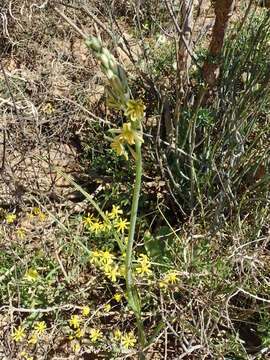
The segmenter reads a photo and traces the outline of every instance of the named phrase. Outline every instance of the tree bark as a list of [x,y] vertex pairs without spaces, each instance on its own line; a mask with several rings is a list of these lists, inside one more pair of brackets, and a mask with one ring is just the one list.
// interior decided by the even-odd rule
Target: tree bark
[[223,46],[227,28],[235,5],[235,0],[216,0],[215,5],[215,22],[213,30],[211,42],[209,48],[208,55],[203,67],[203,76],[204,80],[210,88],[213,88],[216,84],[219,74],[220,69],[222,48]]

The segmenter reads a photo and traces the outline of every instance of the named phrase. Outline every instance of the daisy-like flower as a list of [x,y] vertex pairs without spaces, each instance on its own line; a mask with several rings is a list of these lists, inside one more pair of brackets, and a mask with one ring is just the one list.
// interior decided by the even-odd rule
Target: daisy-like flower
[[114,332],[114,338],[117,342],[118,341],[121,339],[122,335],[121,331],[118,329],[117,328]]
[[167,284],[174,284],[177,280],[178,282],[178,278],[177,275],[174,271],[170,270],[169,270],[166,275],[164,281]]
[[46,329],[46,325],[45,321],[40,321],[42,322],[37,322],[34,327],[34,330],[40,335],[42,335]]
[[102,339],[103,335],[101,331],[97,329],[93,328],[90,331],[90,338],[92,342],[95,342]]
[[111,305],[110,304],[106,304],[104,307],[104,312],[107,313],[111,310]]
[[83,225],[88,228],[89,227],[93,224],[96,220],[92,214],[88,213],[86,218],[85,216],[83,219]]
[[108,216],[110,219],[114,219],[118,217],[119,215],[123,214],[123,210],[121,210],[119,206],[117,206],[113,205],[111,212],[108,215]]
[[134,347],[136,343],[136,339],[133,333],[134,332],[128,332],[130,333],[126,333],[122,336],[121,343],[122,346],[127,349],[130,347]]
[[127,103],[127,108],[125,111],[125,116],[127,116],[132,121],[141,120],[145,115],[145,107],[141,100],[139,99],[135,100],[129,100]]
[[15,340],[15,342],[21,342],[26,335],[23,328],[21,327],[23,326],[20,326],[16,329],[15,329],[13,334],[12,335],[13,340]]
[[105,275],[112,281],[110,282],[116,282],[117,280],[117,278],[120,274],[118,267],[119,266],[114,266],[116,267],[109,267],[111,268],[107,270],[109,271],[105,271]]
[[83,306],[82,311],[82,315],[84,316],[88,316],[90,312],[90,308],[87,306]]
[[6,217],[7,224],[8,223],[13,223],[15,221],[16,217],[16,215],[14,214],[8,214]]
[[18,237],[20,238],[24,238],[25,236],[25,231],[21,229],[18,229],[17,232]]
[[27,281],[32,282],[32,283],[36,281],[38,276],[37,270],[33,268],[30,268],[26,273],[24,277]]
[[122,294],[118,293],[117,293],[112,297],[118,302],[120,302],[122,297]]
[[38,340],[37,334],[35,331],[34,333],[30,339],[29,338],[28,343],[33,345],[37,344]]
[[83,330],[79,328],[79,330],[78,328],[75,334],[76,338],[80,339],[81,338],[84,336],[84,331]]
[[93,232],[95,232],[95,234],[98,234],[101,230],[101,225],[99,221],[95,221],[97,222],[93,222],[89,227],[89,230]]
[[46,329],[46,325],[45,321],[39,321],[35,324],[34,328],[37,333],[37,334],[42,335]]
[[81,320],[79,316],[78,315],[74,315],[70,318],[69,323],[70,327],[74,327],[72,328],[77,329],[80,327]]
[[140,254],[140,256],[138,260],[139,265],[136,269],[136,272],[142,276],[146,275],[150,275],[151,273],[150,266],[150,262],[146,254]]
[[113,263],[113,256],[108,250],[100,253],[100,258],[103,264],[105,264],[109,265]]
[[129,228],[129,224],[130,224],[125,218],[124,220],[120,217],[119,219],[114,222],[114,225],[118,233],[119,232],[124,233],[125,230]]

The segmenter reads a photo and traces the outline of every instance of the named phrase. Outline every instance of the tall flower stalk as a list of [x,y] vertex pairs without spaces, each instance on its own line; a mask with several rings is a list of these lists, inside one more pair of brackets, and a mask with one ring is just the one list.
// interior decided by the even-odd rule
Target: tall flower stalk
[[98,61],[100,62],[102,71],[107,77],[109,84],[106,89],[108,98],[108,105],[113,108],[116,108],[123,111],[128,121],[124,123],[121,129],[111,131],[117,135],[112,139],[111,148],[116,151],[118,156],[123,156],[128,160],[130,152],[136,163],[136,173],[134,190],[132,204],[129,232],[125,258],[125,271],[126,285],[128,304],[136,318],[140,348],[140,359],[145,359],[143,349],[146,345],[146,337],[143,323],[141,315],[141,306],[138,294],[134,282],[132,265],[133,255],[133,247],[137,216],[139,199],[141,187],[142,167],[142,159],[141,146],[143,142],[142,130],[142,126],[141,122],[145,115],[145,107],[139,99],[135,100],[131,99],[131,92],[128,85],[127,78],[123,69],[116,61],[112,54],[105,48],[99,39],[93,37],[85,39],[86,45],[90,48]]

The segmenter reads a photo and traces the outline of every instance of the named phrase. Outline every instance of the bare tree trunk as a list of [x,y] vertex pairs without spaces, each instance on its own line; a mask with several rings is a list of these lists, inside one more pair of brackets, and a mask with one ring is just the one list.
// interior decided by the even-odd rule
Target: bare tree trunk
[[215,86],[217,80],[219,75],[221,56],[222,49],[225,37],[227,27],[235,4],[235,0],[216,0],[215,5],[215,14],[216,16],[210,45],[208,55],[203,67],[203,76],[205,81],[209,86],[211,88]]
[[[191,57],[189,52],[181,37],[179,37],[178,44],[178,52],[177,56],[178,68],[179,81],[180,89],[180,94],[184,94],[185,87],[189,82],[189,70],[191,63]],[[182,0],[181,7],[181,27],[182,33],[185,39],[186,39],[186,43],[190,46],[192,38],[193,22],[193,0]]]

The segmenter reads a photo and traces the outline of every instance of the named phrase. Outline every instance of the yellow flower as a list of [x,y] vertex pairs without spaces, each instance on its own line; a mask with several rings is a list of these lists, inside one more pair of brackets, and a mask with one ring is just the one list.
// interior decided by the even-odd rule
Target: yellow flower
[[114,222],[114,225],[117,230],[117,232],[122,232],[123,234],[124,230],[128,229],[128,225],[130,224],[125,218],[124,220],[120,217],[119,219]]
[[100,259],[102,256],[102,252],[100,251],[93,251],[92,256],[90,260],[90,263],[98,264],[100,260]]
[[18,328],[14,330],[14,332],[12,336],[13,340],[15,340],[15,342],[21,342],[26,335],[25,334],[24,330],[20,325]]
[[119,156],[124,155],[127,161],[128,159],[128,155],[127,151],[126,151],[124,146],[121,141],[122,141],[122,139],[121,135],[119,135],[115,137],[113,143],[112,141],[111,145],[110,145],[113,150],[116,151],[117,155]]
[[84,316],[88,316],[90,312],[90,308],[87,306],[83,306],[82,311],[82,315]]
[[69,321],[70,328],[71,327],[73,326],[74,329],[78,329],[81,321],[80,317],[77,315],[73,315]]
[[121,210],[119,206],[117,206],[113,205],[111,212],[108,215],[108,216],[110,219],[114,219],[118,217],[121,214],[123,214],[123,210]]
[[110,311],[111,307],[111,305],[110,304],[106,304],[104,308],[104,312],[107,313]]
[[38,274],[36,269],[32,268],[31,268],[26,272],[25,276],[24,276],[27,281],[31,282],[35,282],[37,280]]
[[117,281],[117,277],[120,275],[119,270],[117,264],[114,268],[110,267],[109,267],[108,271],[105,271],[105,275],[113,282],[116,282]]
[[40,220],[41,221],[45,221],[47,217],[46,214],[42,213],[41,212],[39,216],[38,216]]
[[49,114],[53,114],[55,111],[55,109],[53,108],[51,103],[49,101],[46,105],[46,112]]
[[118,341],[121,339],[122,335],[121,331],[118,329],[117,328],[114,332],[114,338],[117,342]]
[[131,123],[124,123],[123,126],[120,136],[121,136],[122,140],[126,141],[129,145],[135,144],[135,140],[137,139],[138,140],[142,143],[144,142],[142,137],[139,132],[132,128],[132,127]]
[[136,272],[142,276],[146,275],[150,275],[151,273],[150,267],[150,263],[148,258],[147,255],[143,254],[140,254],[140,256],[138,260],[139,265],[136,269]]
[[95,221],[96,220],[92,214],[88,213],[87,217],[84,217],[83,220],[83,225],[86,227],[90,227]]
[[79,328],[79,330],[78,328],[75,334],[77,339],[78,337],[78,339],[84,336],[84,331]]
[[39,216],[40,215],[40,211],[39,208],[35,207],[33,208],[33,212],[35,216]]
[[46,328],[46,324],[45,321],[40,321],[42,322],[37,322],[34,327],[34,330],[40,335],[42,335],[44,332]]
[[93,232],[95,232],[95,234],[99,233],[101,230],[101,225],[99,221],[95,221],[97,222],[93,222],[89,227],[89,230]]
[[25,237],[25,233],[22,229],[18,229],[17,232],[18,237],[20,238],[24,238]]
[[135,343],[136,343],[136,339],[133,333],[134,332],[128,332],[130,333],[126,333],[122,336],[121,343],[122,346],[127,349],[130,347],[134,347]]
[[35,331],[34,333],[30,339],[28,341],[29,344],[33,344],[33,345],[37,344],[38,340],[37,334]]
[[170,269],[167,273],[167,275],[165,277],[164,281],[165,283],[170,284],[170,283],[173,284],[177,281],[178,281],[178,278],[176,273],[171,270]]
[[7,214],[6,219],[7,223],[13,223],[15,221],[16,217],[16,215],[14,214]]
[[129,100],[127,103],[127,108],[125,111],[125,116],[129,117],[131,121],[141,120],[145,115],[145,107],[141,100],[139,99],[135,100]]
[[109,265],[113,263],[113,255],[107,250],[108,251],[100,252],[100,256],[102,263],[107,264],[105,265]]
[[118,302],[120,302],[122,297],[122,294],[118,293],[116,293],[113,298]]
[[90,338],[92,342],[96,342],[97,340],[101,340],[103,336],[102,332],[100,330],[93,328],[90,331]]
[[104,221],[101,225],[101,229],[105,231],[107,230],[111,230],[112,226],[111,223],[106,222]]

